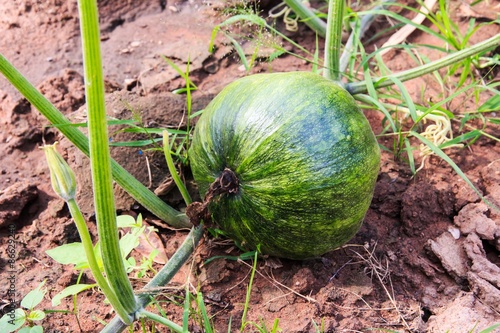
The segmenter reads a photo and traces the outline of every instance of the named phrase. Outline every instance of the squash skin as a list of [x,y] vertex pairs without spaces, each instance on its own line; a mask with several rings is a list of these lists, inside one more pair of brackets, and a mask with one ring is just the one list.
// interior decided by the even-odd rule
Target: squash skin
[[239,79],[225,87],[205,109],[195,128],[189,154],[193,175],[202,196],[225,168],[231,169],[239,179],[239,190],[237,194],[224,194],[209,204],[209,210],[215,223],[232,238],[247,249],[259,249],[262,253],[290,259],[305,259],[319,256],[342,245],[353,237],[360,227],[371,201],[380,165],[380,151],[375,137],[367,120],[350,94],[338,85],[316,74],[305,72],[291,72],[253,75]]

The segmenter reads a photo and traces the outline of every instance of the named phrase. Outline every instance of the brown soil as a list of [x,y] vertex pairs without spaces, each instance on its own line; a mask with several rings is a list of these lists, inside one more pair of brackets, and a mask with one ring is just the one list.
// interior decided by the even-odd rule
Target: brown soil
[[[437,157],[428,158],[424,169],[413,178],[405,162],[394,161],[394,154],[383,153],[381,169],[372,204],[362,229],[346,246],[313,260],[295,261],[267,258],[259,260],[247,320],[266,324],[269,329],[277,318],[282,332],[315,332],[315,323],[326,332],[349,332],[373,329],[420,332],[461,332],[478,331],[500,321],[500,214],[486,205],[448,165]],[[217,54],[209,55],[207,48],[212,28],[220,19],[202,1],[172,2],[149,0],[139,2],[100,0],[103,60],[108,90],[108,114],[119,119],[131,118],[132,110],[138,111],[145,125],[157,127],[185,125],[185,98],[170,92],[182,86],[183,82],[159,55],[165,55],[184,68],[189,58],[192,79],[198,88],[193,97],[195,111],[202,109],[224,85],[245,74],[230,48],[219,39]],[[49,291],[39,308],[52,309],[50,298],[76,281],[77,274],[71,267],[57,264],[44,252],[59,245],[78,241],[77,231],[64,204],[52,191],[43,152],[38,148],[43,142],[62,141],[60,147],[79,177],[78,201],[88,219],[91,232],[95,235],[87,160],[53,129],[4,79],[0,77],[0,149],[5,152],[0,157],[0,263],[1,297],[6,298],[10,273],[7,267],[9,226],[15,225],[17,256],[15,267],[17,301],[46,278]],[[18,1],[0,0],[0,52],[25,74],[60,110],[77,122],[85,118],[84,93],[76,1]],[[251,267],[249,262],[220,259],[204,264],[213,255],[239,255],[238,250],[229,242],[207,236],[199,247],[190,265],[186,265],[159,299],[169,317],[180,324],[183,310],[174,303],[183,297],[186,282],[201,290],[217,331],[225,333],[231,319],[233,331],[240,327]],[[500,205],[500,144],[495,140],[481,139],[469,148],[448,150],[451,157],[490,201]],[[113,156],[139,179],[175,207],[181,207],[182,197],[168,186],[169,179],[162,154],[155,152],[141,153],[135,148],[113,148]],[[98,332],[112,317],[111,309],[103,303],[103,295],[94,290],[80,293],[77,302],[79,325],[74,314],[49,314],[42,324],[46,332]],[[175,231],[143,210],[131,199],[117,189],[117,210],[135,215],[143,213],[148,223],[157,226],[167,257],[171,256],[186,235],[186,231]],[[271,62],[260,62],[251,72],[309,70],[309,64],[290,55]],[[417,101],[424,86],[426,98],[439,96],[439,90],[430,78],[422,78],[408,83],[408,88]],[[386,55],[387,64],[395,71],[413,67],[413,61],[403,53],[393,52]],[[315,35],[304,27],[290,37],[314,51]],[[447,107],[463,114],[477,105],[471,100],[457,98]],[[488,25],[474,34],[473,43],[499,33],[499,25]],[[366,111],[376,133],[381,131],[382,115],[375,111]],[[417,32],[410,37],[414,43],[439,44],[436,40]],[[465,28],[469,19],[457,9],[457,22]],[[73,302],[68,298],[56,309],[73,310]],[[484,14],[475,11],[478,20],[487,20],[490,10],[481,6]],[[148,277],[132,280],[137,289],[144,285]],[[439,54],[427,48],[428,58],[438,58]],[[499,138],[500,129],[492,127],[489,133]],[[190,330],[198,333],[201,329],[193,320]],[[131,139],[118,133],[113,140]],[[498,1],[488,1],[484,6],[498,6]],[[92,282],[90,275],[84,275],[82,282]],[[457,1],[451,3],[459,9],[463,9]],[[391,146],[386,138],[380,143]],[[190,191],[197,190],[190,182]],[[383,19],[377,24],[387,26]],[[246,331],[257,331],[249,326]]]

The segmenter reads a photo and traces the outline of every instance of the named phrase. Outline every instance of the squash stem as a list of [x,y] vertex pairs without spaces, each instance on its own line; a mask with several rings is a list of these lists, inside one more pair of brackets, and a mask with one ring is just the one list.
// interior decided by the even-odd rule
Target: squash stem
[[333,81],[339,82],[341,78],[340,65],[340,53],[342,33],[344,8],[345,4],[345,0],[330,0],[329,2],[327,26],[325,46],[325,58],[324,63],[325,69],[323,73],[324,77]]
[[230,168],[225,168],[222,172],[219,177],[217,177],[211,185],[204,197],[203,202],[195,202],[189,205],[186,210],[186,214],[190,219],[191,223],[194,225],[199,225],[203,219],[206,223],[211,220],[210,211],[209,213],[208,206],[215,197],[226,194],[237,194],[239,190],[239,180],[234,172]]
[[111,288],[128,314],[133,315],[138,309],[136,299],[125,269],[119,243],[118,229],[116,223],[116,217],[112,179],[110,154],[108,142],[108,134],[104,96],[104,83],[102,70],[97,4],[96,0],[79,0],[78,5],[80,16],[80,29],[81,29],[85,87],[88,110],[89,139],[95,211],[103,261],[104,270]]
[[[143,293],[138,296],[138,301],[141,308],[145,308],[152,300],[152,295],[159,291],[159,287],[166,285],[184,264],[194,251],[202,236],[205,228],[201,225],[200,226],[192,228],[185,240],[171,258],[152,280],[143,288]],[[115,316],[101,332],[102,333],[116,333],[123,332],[127,327],[120,318],[119,316]]]
[[74,198],[66,202],[76,225],[84,248],[88,263],[95,280],[96,280],[97,284],[111,304],[113,308],[122,319],[127,321],[127,324],[131,324],[132,321],[125,309],[120,302],[120,298],[112,289],[102,274],[97,261],[89,232],[82,214]]

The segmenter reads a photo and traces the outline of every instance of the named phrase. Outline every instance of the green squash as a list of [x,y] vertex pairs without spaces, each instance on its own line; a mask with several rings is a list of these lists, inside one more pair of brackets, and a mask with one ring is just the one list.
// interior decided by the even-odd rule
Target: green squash
[[238,179],[237,191],[215,197],[208,206],[214,222],[231,237],[247,249],[260,249],[261,253],[292,259],[303,259],[319,256],[342,245],[353,237],[360,227],[371,201],[379,169],[380,151],[374,135],[368,122],[350,94],[338,85],[316,74],[304,72],[261,74],[244,77],[228,85],[205,109],[196,126],[189,154],[194,178],[198,185],[201,195],[205,196],[210,186],[225,168],[232,170]]

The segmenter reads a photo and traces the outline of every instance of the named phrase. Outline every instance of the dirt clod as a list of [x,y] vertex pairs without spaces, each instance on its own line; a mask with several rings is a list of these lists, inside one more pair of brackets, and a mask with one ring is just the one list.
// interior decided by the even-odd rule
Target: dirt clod
[[0,229],[11,223],[15,223],[21,214],[24,208],[38,196],[38,190],[37,186],[26,182],[18,182],[8,187],[0,193]]
[[450,232],[445,232],[434,240],[429,240],[429,245],[430,249],[437,257],[445,269],[459,284],[463,284],[467,274],[468,268],[466,264],[467,258],[463,245],[463,240],[458,240],[453,237]]

